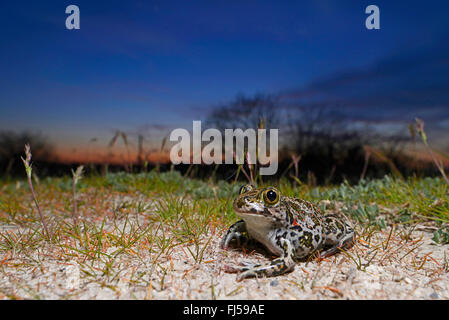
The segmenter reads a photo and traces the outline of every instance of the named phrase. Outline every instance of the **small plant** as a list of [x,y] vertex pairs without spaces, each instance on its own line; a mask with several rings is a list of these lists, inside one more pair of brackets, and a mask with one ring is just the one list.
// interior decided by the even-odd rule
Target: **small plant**
[[32,167],[31,160],[32,156],[29,144],[25,144],[25,152],[26,158],[21,157],[22,160],[25,166],[28,181],[34,201],[38,211],[43,226],[47,235],[48,240],[50,240],[50,234],[48,229],[43,215],[39,206],[39,205],[33,185],[32,180]]
[[72,186],[73,198],[73,208],[72,217],[74,225],[77,225],[78,219],[77,209],[76,192],[76,185],[78,181],[82,178],[83,167],[82,165],[77,167],[76,172],[75,170],[74,172],[72,168],[73,182]]
[[372,157],[376,159],[378,161],[388,164],[393,175],[400,178],[404,178],[403,177],[399,169],[397,168],[392,159],[391,159],[383,152],[377,148],[370,146],[365,145],[364,147],[365,153],[365,161],[363,170],[360,178],[364,180],[370,157],[371,158]]
[[[243,163],[238,165],[235,175],[234,181],[234,185],[237,181],[240,173],[241,171],[245,176],[248,181],[249,184],[254,185],[255,185],[255,182],[253,177],[253,173],[254,169],[253,170],[251,166],[248,162],[248,169],[250,170],[250,174],[247,173],[244,167],[245,162]],[[236,163],[238,163],[237,158],[237,156],[235,152],[233,152],[233,157]],[[249,152],[247,155],[247,161],[249,158]]]
[[424,123],[421,119],[417,118],[415,118],[417,131],[421,137],[422,140],[428,151],[431,156],[434,163],[440,172],[447,184],[449,185],[449,180],[444,170],[444,168],[443,164],[441,160],[437,160],[432,150],[427,141],[427,136],[424,130]]
[[298,177],[299,175],[299,168],[298,164],[301,158],[301,155],[297,155],[293,154],[291,155],[292,161],[291,163],[294,167],[295,175],[290,175],[290,177],[294,180],[293,187],[296,188],[297,184],[301,186],[301,182]]
[[432,240],[437,243],[440,244],[448,244],[449,242],[449,227],[445,227],[447,228],[441,228],[434,232]]

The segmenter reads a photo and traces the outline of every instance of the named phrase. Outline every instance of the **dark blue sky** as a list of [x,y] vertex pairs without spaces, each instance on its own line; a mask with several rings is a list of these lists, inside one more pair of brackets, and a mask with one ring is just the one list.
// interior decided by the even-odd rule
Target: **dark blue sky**
[[[420,116],[437,138],[449,130],[449,1],[300,1],[294,2],[264,1],[37,1],[3,2],[0,11],[0,129],[37,129],[57,143],[72,144],[86,143],[91,137],[110,138],[114,129],[133,131],[153,124],[190,128],[193,120],[202,119],[213,106],[233,99],[237,94],[280,93],[290,100],[338,102],[344,107],[336,111],[361,121],[404,124]],[[81,13],[81,30],[65,30],[65,7],[71,4],[79,5]],[[365,7],[370,4],[378,4],[381,14],[381,30],[366,30],[365,25]]]

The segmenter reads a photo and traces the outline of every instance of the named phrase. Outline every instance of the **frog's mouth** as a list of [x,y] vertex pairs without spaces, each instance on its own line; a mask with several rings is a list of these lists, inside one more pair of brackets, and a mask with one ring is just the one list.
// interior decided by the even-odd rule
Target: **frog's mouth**
[[247,216],[260,216],[269,217],[273,216],[271,214],[265,206],[263,206],[256,202],[253,202],[245,200],[244,204],[240,203],[239,207],[236,202],[235,202],[233,206],[235,211],[238,215],[242,217]]

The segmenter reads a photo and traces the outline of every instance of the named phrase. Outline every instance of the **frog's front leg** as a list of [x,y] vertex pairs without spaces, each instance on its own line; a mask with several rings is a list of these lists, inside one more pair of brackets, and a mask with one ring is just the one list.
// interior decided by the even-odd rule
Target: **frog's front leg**
[[293,246],[290,241],[284,238],[280,238],[280,242],[283,252],[281,257],[273,260],[268,264],[264,265],[254,264],[247,264],[243,266],[226,266],[226,272],[242,272],[237,276],[237,281],[241,281],[243,279],[253,277],[265,276],[267,277],[280,275],[288,272],[293,270],[295,265],[294,254]]
[[248,243],[248,237],[247,237],[243,234],[248,232],[244,220],[240,220],[230,226],[228,230],[221,240],[220,245],[221,248],[226,249],[229,247],[230,242],[234,239],[237,241],[237,245],[240,246],[244,243]]

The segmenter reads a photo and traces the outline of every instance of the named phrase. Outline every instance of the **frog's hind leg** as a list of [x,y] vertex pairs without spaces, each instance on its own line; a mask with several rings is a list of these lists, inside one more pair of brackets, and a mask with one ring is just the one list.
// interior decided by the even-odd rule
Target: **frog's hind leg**
[[355,233],[354,229],[335,215],[329,215],[324,217],[325,219],[325,225],[324,229],[325,235],[324,249],[320,253],[320,257],[328,257],[337,253],[343,250],[349,249],[354,245],[355,241]]
[[355,233],[351,233],[353,234],[347,234],[334,245],[331,247],[329,247],[324,250],[320,252],[320,257],[325,258],[333,255],[343,250],[347,250],[351,248],[354,245],[355,241]]
[[242,272],[237,276],[237,281],[241,281],[243,279],[253,277],[265,276],[267,277],[280,275],[289,272],[293,270],[295,265],[294,254],[293,248],[289,240],[285,239],[281,239],[280,241],[284,251],[284,253],[282,257],[273,260],[268,264],[264,265],[254,264],[246,264],[242,266],[226,266],[226,272]]

